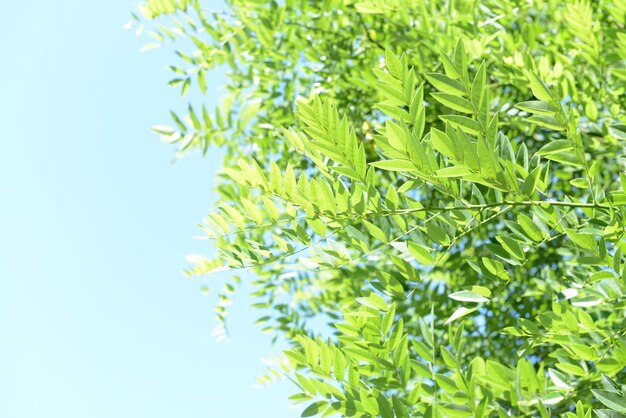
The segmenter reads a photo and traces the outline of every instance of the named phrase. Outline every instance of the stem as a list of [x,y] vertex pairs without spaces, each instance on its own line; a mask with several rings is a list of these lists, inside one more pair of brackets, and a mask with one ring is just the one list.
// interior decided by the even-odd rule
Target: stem
[[611,209],[616,206],[625,206],[623,205],[607,205],[595,203],[571,202],[545,200],[545,201],[527,200],[525,201],[504,201],[495,203],[483,204],[469,204],[462,206],[429,207],[402,209],[394,211],[384,211],[373,213],[367,213],[366,216],[375,214],[382,215],[387,215],[402,214],[422,212],[437,211],[446,212],[458,210],[482,210],[491,208],[504,207],[538,206],[545,205],[559,207],[581,208],[602,209]]

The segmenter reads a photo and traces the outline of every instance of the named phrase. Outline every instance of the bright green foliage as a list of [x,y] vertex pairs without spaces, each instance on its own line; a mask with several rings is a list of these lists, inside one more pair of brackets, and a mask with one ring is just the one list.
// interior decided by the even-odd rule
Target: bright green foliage
[[[176,126],[156,128],[168,141],[180,143],[180,152],[221,146],[226,152],[217,189],[222,198],[203,227],[218,249],[214,257],[197,260],[188,273],[201,276],[215,270],[252,269],[259,316],[266,330],[292,344],[280,369],[270,373],[287,375],[298,389],[292,400],[305,403],[303,416],[416,417],[617,417],[626,415],[626,245],[624,238],[626,215],[625,171],[626,117],[626,1],[402,0],[288,0],[278,1],[228,0],[226,12],[211,13],[209,1],[151,0],[139,8],[158,45],[176,41],[180,62],[171,68],[183,96],[192,87],[204,92],[211,69],[228,73],[227,93],[216,111],[190,105],[187,117],[172,114]],[[228,298],[240,282],[228,282],[217,314],[223,321]]]

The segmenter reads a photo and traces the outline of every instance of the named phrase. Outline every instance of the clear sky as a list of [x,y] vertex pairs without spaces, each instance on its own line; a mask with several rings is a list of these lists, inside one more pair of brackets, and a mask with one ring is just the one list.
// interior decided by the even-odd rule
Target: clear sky
[[[260,359],[278,351],[270,345],[270,337],[251,324],[256,317],[243,296],[236,299],[230,323],[232,342],[216,344],[210,334],[215,322],[212,310],[214,298],[201,295],[202,281],[181,276],[185,254],[206,251],[205,243],[190,238],[215,197],[209,190],[219,161],[194,157],[172,164],[173,149],[159,142],[148,126],[166,122],[169,108],[182,108],[186,102],[165,85],[170,76],[164,66],[173,62],[173,50],[137,51],[145,41],[122,29],[135,3],[128,0],[93,1],[77,0],[0,1],[0,199],[0,418],[140,418],[145,417],[276,418],[300,416],[298,411],[287,408],[287,397],[293,390],[285,381],[265,390],[251,389],[255,377],[265,369]],[[207,97],[215,98],[216,79]]]

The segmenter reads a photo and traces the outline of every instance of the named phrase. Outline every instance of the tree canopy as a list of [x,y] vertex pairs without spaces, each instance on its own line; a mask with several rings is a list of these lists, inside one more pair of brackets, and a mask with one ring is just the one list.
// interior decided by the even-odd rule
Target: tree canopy
[[202,228],[218,251],[196,260],[187,273],[200,276],[227,269],[231,273],[215,312],[224,323],[229,297],[241,286],[237,274],[243,270],[254,271],[254,295],[262,327],[291,346],[264,380],[284,374],[295,384],[293,400],[306,405],[302,416],[407,417],[618,417],[626,415],[626,191],[625,158],[626,124],[626,0],[577,1],[453,0],[225,0],[224,11],[211,11],[211,3],[197,0],[149,0],[138,8],[137,20],[155,40],[145,47],[173,46],[178,57],[171,82],[184,96],[191,88],[208,95],[206,79],[218,71],[228,75],[227,90],[216,110],[194,102],[183,115],[172,112],[173,125],[153,128],[181,154],[220,147],[225,153],[216,188],[221,198]]

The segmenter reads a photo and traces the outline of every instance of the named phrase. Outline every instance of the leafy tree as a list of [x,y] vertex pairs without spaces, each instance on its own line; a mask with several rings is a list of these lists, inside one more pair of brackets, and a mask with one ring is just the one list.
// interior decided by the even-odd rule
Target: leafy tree
[[[302,416],[427,417],[617,417],[626,415],[626,245],[624,241],[626,210],[625,142],[626,138],[626,0],[579,1],[533,0],[371,0],[227,0],[225,12],[210,12],[211,3],[194,0],[151,0],[140,6],[137,24],[149,26],[156,41],[147,47],[175,44],[180,61],[170,68],[183,97],[191,87],[207,94],[205,81],[214,70],[228,74],[227,93],[215,111],[191,104],[186,115],[172,114],[175,126],[154,128],[168,141],[179,145],[178,153],[220,147],[226,151],[217,188],[221,199],[203,227],[218,249],[214,257],[198,259],[188,272],[194,276],[226,269],[234,274],[225,285],[224,302],[238,287],[237,271],[252,269],[260,324],[291,344],[280,367],[269,374],[286,374],[296,386],[293,400],[307,404]],[[226,302],[217,306],[218,317],[224,322]]]

